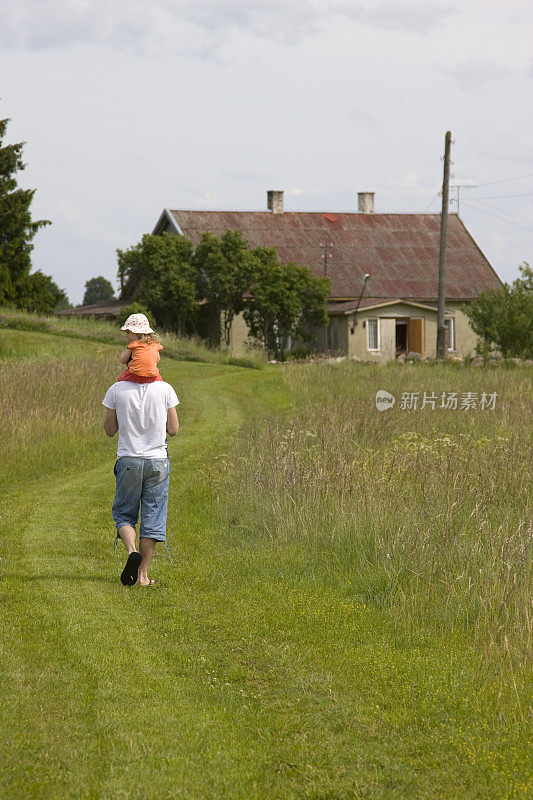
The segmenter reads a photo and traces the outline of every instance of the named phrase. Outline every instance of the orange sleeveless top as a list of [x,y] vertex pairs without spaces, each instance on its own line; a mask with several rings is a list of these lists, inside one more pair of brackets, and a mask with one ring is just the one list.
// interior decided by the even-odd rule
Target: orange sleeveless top
[[156,342],[148,343],[133,340],[126,345],[132,352],[132,356],[127,365],[128,370],[135,375],[146,377],[156,377],[160,374],[157,365],[157,353],[163,349],[162,345]]

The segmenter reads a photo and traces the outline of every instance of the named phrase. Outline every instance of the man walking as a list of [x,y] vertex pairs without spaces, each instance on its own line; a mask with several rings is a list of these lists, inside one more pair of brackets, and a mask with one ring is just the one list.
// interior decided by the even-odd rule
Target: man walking
[[[104,429],[109,438],[119,432],[117,459],[114,470],[116,478],[116,493],[112,511],[118,537],[122,540],[128,553],[128,558],[121,576],[121,582],[125,585],[136,585],[148,586],[157,582],[148,578],[148,569],[158,541],[165,542],[170,463],[167,452],[166,436],[177,435],[179,424],[176,410],[179,400],[172,386],[160,380],[151,383],[117,382],[109,388],[103,401],[106,411]],[[136,547],[136,529],[140,506],[139,551]]]

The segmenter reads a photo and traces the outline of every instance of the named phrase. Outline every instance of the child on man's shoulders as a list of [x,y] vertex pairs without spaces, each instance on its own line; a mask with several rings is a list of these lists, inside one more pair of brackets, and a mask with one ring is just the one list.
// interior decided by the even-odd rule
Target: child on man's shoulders
[[160,336],[153,331],[147,318],[144,314],[131,314],[120,330],[125,331],[128,341],[127,345],[120,357],[122,364],[127,364],[127,369],[119,376],[118,381],[130,381],[138,383],[148,383],[162,380],[157,365],[160,359],[160,352],[163,348]]

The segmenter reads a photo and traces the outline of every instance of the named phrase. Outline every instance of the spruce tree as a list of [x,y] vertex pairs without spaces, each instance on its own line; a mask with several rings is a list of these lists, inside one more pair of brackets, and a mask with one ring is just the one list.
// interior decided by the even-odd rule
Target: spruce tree
[[12,303],[24,306],[24,294],[31,268],[31,252],[33,248],[32,240],[39,229],[51,223],[47,220],[32,221],[30,207],[35,191],[21,189],[17,187],[16,173],[26,168],[22,158],[23,142],[14,144],[4,144],[4,139],[9,119],[2,119],[0,123],[0,303]]

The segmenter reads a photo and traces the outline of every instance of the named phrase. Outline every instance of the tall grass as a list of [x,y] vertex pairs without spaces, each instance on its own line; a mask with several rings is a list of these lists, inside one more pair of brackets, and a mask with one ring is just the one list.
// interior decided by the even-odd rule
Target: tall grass
[[[346,363],[337,365],[287,365],[283,368],[287,382],[307,399],[296,413],[244,429],[234,447],[223,462],[223,479],[214,478],[221,504],[233,519],[239,519],[240,536],[251,541],[259,536],[277,546],[298,549],[317,581],[344,586],[361,602],[390,610],[400,625],[441,637],[464,636],[473,643],[478,653],[480,670],[501,684],[502,711],[521,721],[527,714],[527,665],[531,652],[531,546],[532,542],[530,376],[522,370],[495,369],[476,371],[443,366],[373,368]],[[373,400],[378,389],[387,389],[399,399],[402,391],[498,392],[495,411],[399,410],[377,412]]]
[[103,411],[101,402],[114,374],[118,371],[116,354],[110,352],[74,359],[56,358],[15,361],[0,361],[0,418],[5,421],[0,427],[0,451],[2,455],[2,469],[0,473],[0,487],[7,488],[35,478],[46,480],[48,472],[85,466],[97,455],[104,456],[107,449],[102,432]]
[[[65,337],[82,339],[88,341],[119,345],[124,344],[124,337],[117,323],[104,319],[49,316],[31,314],[5,307],[0,309],[0,328],[40,333],[47,333]],[[179,360],[226,364],[260,369],[266,362],[266,356],[262,350],[257,348],[251,348],[245,355],[232,355],[231,351],[224,348],[210,349],[197,338],[180,337],[168,332],[163,332],[164,353],[167,357]]]

